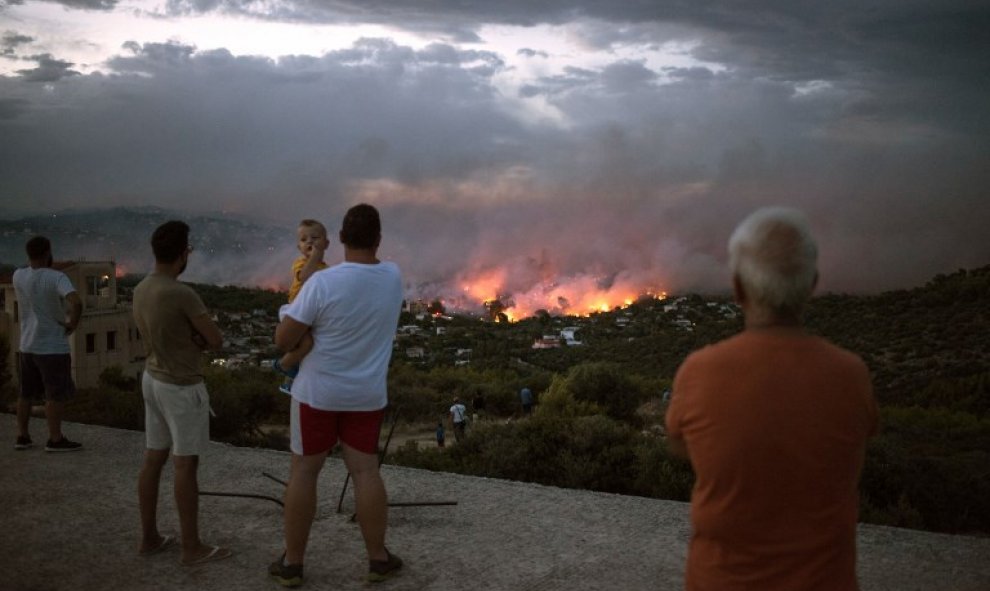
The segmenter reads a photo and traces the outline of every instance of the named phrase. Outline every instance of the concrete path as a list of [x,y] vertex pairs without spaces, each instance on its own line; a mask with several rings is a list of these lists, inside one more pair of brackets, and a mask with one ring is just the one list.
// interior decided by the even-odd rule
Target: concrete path
[[[392,502],[457,501],[457,506],[392,508],[390,515],[389,547],[407,561],[402,575],[375,588],[385,590],[502,590],[539,591],[621,590],[625,591],[681,589],[689,529],[688,504],[573,490],[387,466],[383,471]],[[67,423],[68,436],[85,444],[84,451],[64,454],[44,453],[44,421],[32,419],[33,450],[14,451],[14,416],[0,414],[0,591],[32,591],[271,590],[280,588],[266,577],[266,566],[282,551],[280,506],[267,500],[214,497],[201,497],[201,525],[204,541],[233,548],[231,559],[192,568],[179,566],[177,549],[152,557],[137,557],[139,523],[135,488],[143,446],[143,433]],[[947,535],[862,525],[859,536],[861,585],[864,591],[985,591],[990,589],[990,539]],[[358,529],[349,519],[354,501],[348,492],[342,515],[335,512],[344,474],[341,461],[330,459],[321,484],[321,498],[306,561],[306,589],[364,590],[365,559]],[[285,479],[290,456],[284,453],[214,444],[201,461],[200,484],[203,491],[250,493],[281,498],[282,486],[262,475],[263,471]],[[162,533],[177,533],[170,465],[163,483],[160,516]]]

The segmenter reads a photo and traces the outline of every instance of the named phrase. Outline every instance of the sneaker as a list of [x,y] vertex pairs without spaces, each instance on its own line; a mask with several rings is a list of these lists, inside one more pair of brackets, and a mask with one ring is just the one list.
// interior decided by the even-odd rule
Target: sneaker
[[389,559],[383,561],[373,560],[369,560],[369,572],[366,580],[371,583],[376,583],[385,581],[397,574],[403,565],[403,561],[397,556],[386,550]]
[[81,450],[83,444],[71,441],[63,436],[59,441],[54,442],[49,439],[46,444],[45,449],[46,452],[68,452]]
[[269,566],[269,574],[276,582],[285,587],[297,587],[303,584],[303,564],[284,565],[284,553],[281,558]]
[[15,443],[14,450],[24,450],[33,447],[33,443],[30,436],[18,436]]

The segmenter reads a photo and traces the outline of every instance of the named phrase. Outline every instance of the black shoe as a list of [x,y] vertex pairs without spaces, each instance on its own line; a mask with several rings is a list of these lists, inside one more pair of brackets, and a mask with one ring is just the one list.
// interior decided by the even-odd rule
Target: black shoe
[[369,560],[369,572],[367,577],[367,581],[373,583],[383,582],[396,574],[403,567],[403,561],[397,556],[391,553],[386,549],[388,559],[383,561],[373,560]]
[[281,558],[269,566],[269,575],[277,582],[281,585],[287,587],[297,587],[303,584],[303,564],[288,565],[284,564],[284,553]]
[[30,436],[18,436],[15,443],[14,450],[25,450],[33,447],[33,443]]
[[68,452],[81,450],[83,444],[69,440],[63,436],[59,441],[54,442],[49,439],[46,444],[45,449],[46,452]]

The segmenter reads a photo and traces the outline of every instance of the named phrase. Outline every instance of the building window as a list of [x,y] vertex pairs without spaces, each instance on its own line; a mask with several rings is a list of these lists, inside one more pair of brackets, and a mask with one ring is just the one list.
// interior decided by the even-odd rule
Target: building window
[[92,296],[109,296],[110,276],[106,274],[99,276],[86,276],[87,295]]
[[86,353],[96,353],[96,333],[86,333]]
[[108,331],[106,335],[107,351],[116,351],[116,343],[117,331]]

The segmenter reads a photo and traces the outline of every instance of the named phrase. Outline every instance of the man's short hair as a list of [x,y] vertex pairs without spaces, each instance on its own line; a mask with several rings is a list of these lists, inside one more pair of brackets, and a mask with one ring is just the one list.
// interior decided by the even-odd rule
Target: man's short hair
[[150,243],[157,263],[168,264],[175,262],[185,252],[189,245],[188,238],[190,227],[184,222],[176,220],[170,220],[157,227],[152,236]]
[[757,210],[742,221],[735,230],[729,240],[728,247],[730,269],[742,284],[747,296],[758,305],[781,314],[799,314],[810,296],[817,278],[817,246],[811,235],[805,216],[796,209],[780,207],[770,207]]
[[30,261],[36,261],[41,260],[51,253],[51,243],[46,237],[38,235],[28,240],[25,245],[26,253]]
[[376,208],[367,204],[361,204],[351,207],[347,212],[343,220],[340,234],[341,240],[348,247],[359,249],[368,249],[376,247],[380,242],[381,228],[380,217]]
[[327,233],[325,226],[317,220],[308,218],[300,221],[298,226],[301,228],[310,228],[314,227],[319,228],[323,233],[326,237]]

